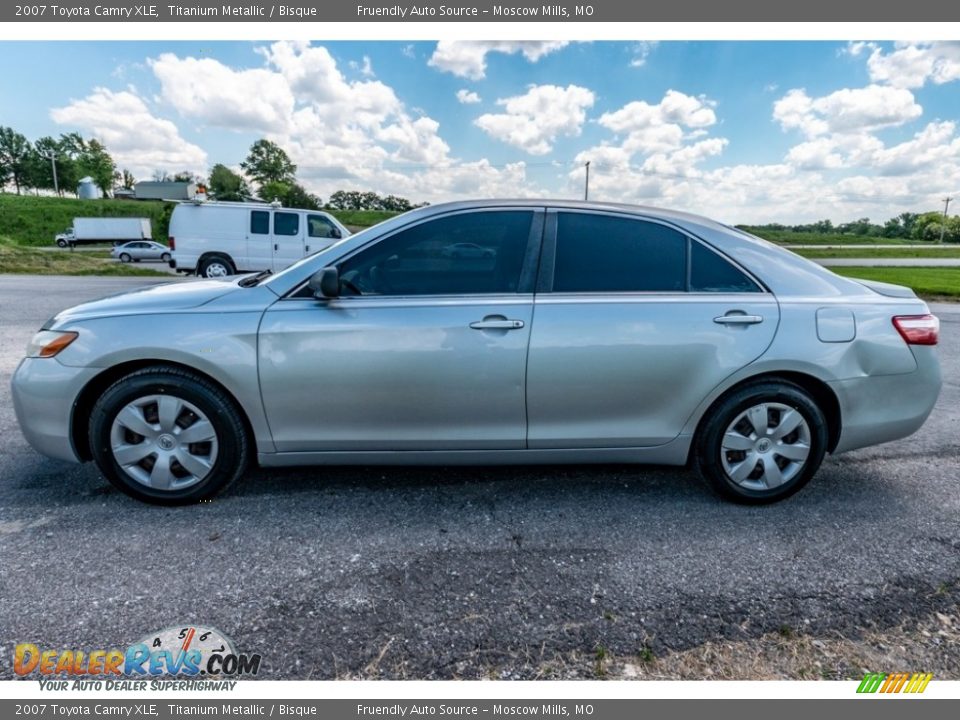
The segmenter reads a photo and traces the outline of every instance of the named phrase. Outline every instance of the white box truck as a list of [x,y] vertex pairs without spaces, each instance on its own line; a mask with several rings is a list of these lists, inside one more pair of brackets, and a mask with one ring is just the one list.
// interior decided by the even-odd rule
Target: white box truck
[[147,218],[127,218],[87,217],[85,218],[74,218],[72,227],[55,236],[56,244],[61,247],[74,246],[80,244],[109,242],[115,245],[130,241],[152,239],[151,221]]
[[179,203],[174,209],[170,220],[168,243],[173,255],[169,265],[178,271],[196,274],[205,277],[221,277],[244,272],[279,271],[306,256],[324,249],[338,240],[349,236],[350,232],[330,214],[320,211],[281,207],[276,204],[207,201]]

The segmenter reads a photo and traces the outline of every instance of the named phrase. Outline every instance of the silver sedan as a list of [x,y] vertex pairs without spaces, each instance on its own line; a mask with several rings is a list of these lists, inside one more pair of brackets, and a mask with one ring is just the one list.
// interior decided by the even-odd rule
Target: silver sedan
[[171,252],[168,246],[152,241],[141,240],[143,241],[133,241],[114,246],[111,250],[111,256],[125,263],[136,262],[143,260],[155,260],[169,263]]
[[[812,478],[825,456],[900,438],[917,431],[933,408],[942,382],[936,352],[939,322],[911,290],[893,285],[847,279],[756,237],[698,216],[635,206],[523,201],[486,201],[437,205],[407,213],[345,239],[277,274],[163,285],[80,305],[53,317],[38,333],[13,378],[13,399],[23,433],[38,452],[73,462],[94,461],[116,487],[144,501],[171,504],[207,499],[239,477],[252,462],[262,466],[367,464],[652,463],[688,465],[727,499],[762,504],[788,497]],[[450,246],[483,248],[479,256],[449,253]]]

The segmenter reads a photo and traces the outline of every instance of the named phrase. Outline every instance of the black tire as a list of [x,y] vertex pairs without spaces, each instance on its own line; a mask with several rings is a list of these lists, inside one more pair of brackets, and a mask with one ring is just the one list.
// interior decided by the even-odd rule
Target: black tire
[[119,256],[120,261],[123,263],[129,263],[131,262],[132,258],[128,253],[121,253]]
[[[809,393],[796,384],[783,380],[768,380],[746,385],[723,397],[709,410],[696,436],[693,451],[693,466],[700,477],[722,497],[743,504],[757,505],[771,503],[787,498],[801,489],[816,473],[824,458],[828,441],[827,424],[823,413]],[[738,457],[735,451],[725,450],[722,445],[727,429],[741,413],[755,406],[768,403],[775,403],[797,411],[807,424],[809,452],[803,462],[786,482],[775,487],[763,489],[747,487],[734,481],[724,467],[724,459],[729,464]],[[776,456],[775,448],[763,457],[754,474],[763,474],[764,462],[783,463],[794,470],[784,458]],[[745,478],[744,483],[758,483],[762,481]]]
[[171,257],[170,253],[163,253],[160,258],[162,262],[167,263],[170,261]]
[[66,240],[62,239],[56,240],[56,244],[61,248],[66,248],[68,244]]
[[230,259],[226,256],[218,254],[212,254],[204,257],[198,268],[198,275],[207,278],[212,278],[223,277],[236,274],[236,270],[234,265]]
[[[160,505],[183,505],[209,499],[239,478],[245,472],[250,460],[250,441],[240,411],[232,399],[210,381],[183,369],[166,367],[153,367],[136,371],[118,380],[98,399],[92,411],[89,427],[89,442],[93,457],[104,476],[118,489],[139,500]],[[131,403],[153,395],[174,397],[191,405],[205,415],[215,433],[216,455],[206,475],[194,480],[194,484],[182,488],[156,489],[139,481],[118,463],[112,448],[112,428],[118,414]],[[143,463],[156,462],[156,455],[150,455]]]

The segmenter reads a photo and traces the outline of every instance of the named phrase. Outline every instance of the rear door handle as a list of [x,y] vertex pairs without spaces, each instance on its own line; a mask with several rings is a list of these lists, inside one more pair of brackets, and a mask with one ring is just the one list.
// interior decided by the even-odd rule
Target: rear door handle
[[493,329],[509,330],[520,329],[524,327],[524,323],[522,320],[508,319],[500,317],[495,317],[491,318],[486,318],[481,321],[470,322],[469,328],[480,330]]
[[758,315],[732,314],[728,314],[719,317],[715,317],[713,321],[719,324],[741,325],[756,324],[761,323],[764,318]]

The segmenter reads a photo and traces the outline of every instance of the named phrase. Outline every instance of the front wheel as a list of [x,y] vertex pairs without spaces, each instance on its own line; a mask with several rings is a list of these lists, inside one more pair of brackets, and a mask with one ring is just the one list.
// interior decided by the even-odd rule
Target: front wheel
[[58,239],[57,242],[56,240],[57,244],[60,248],[66,248],[68,244],[66,240],[62,239]]
[[99,468],[111,483],[126,494],[150,503],[168,505],[186,504],[210,498],[239,477],[249,462],[249,440],[238,408],[222,390],[208,381],[187,371],[173,368],[147,368],[130,374],[117,381],[102,395],[93,408],[89,429],[90,448]]
[[801,489],[815,474],[824,457],[828,441],[826,419],[812,397],[800,387],[787,381],[763,381],[744,387],[723,398],[711,410],[696,439],[694,465],[699,475],[723,497],[745,504],[764,504],[784,499]]

